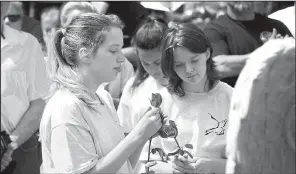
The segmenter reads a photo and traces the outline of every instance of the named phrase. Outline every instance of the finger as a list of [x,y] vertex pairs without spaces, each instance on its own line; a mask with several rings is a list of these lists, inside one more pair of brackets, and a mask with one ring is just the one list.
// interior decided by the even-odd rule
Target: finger
[[173,169],[180,172],[185,173],[195,173],[195,168],[190,167],[192,168],[188,168],[177,166],[173,166]]
[[151,167],[156,165],[158,163],[155,161],[151,161],[153,162],[147,162],[145,165],[145,167]]
[[289,35],[286,34],[284,38],[289,38]]
[[145,112],[144,115],[149,112],[152,108],[150,105]]
[[7,167],[1,164],[1,172]]
[[276,37],[278,39],[279,39],[283,38],[281,34],[277,34]]
[[275,38],[277,34],[277,32],[275,28],[273,28],[273,32],[272,33],[271,38]]
[[172,173],[175,174],[186,174],[182,172],[175,169],[173,169]]
[[1,165],[4,165],[2,166],[7,167],[8,166],[10,162],[2,159],[1,161]]
[[2,161],[11,162],[12,160],[11,156],[9,156],[6,154],[5,153],[1,161],[2,163]]
[[181,156],[181,155],[177,158],[184,163],[189,163],[188,158],[188,154],[186,159],[185,155],[187,154],[183,155],[185,156]]

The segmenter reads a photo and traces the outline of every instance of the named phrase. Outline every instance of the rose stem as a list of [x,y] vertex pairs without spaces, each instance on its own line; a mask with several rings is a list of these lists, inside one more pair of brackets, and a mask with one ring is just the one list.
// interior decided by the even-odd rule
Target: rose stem
[[176,138],[174,138],[175,141],[179,149],[181,149],[181,148]]
[[[149,143],[148,154],[148,163],[150,160],[150,151],[151,147],[152,137],[149,139]],[[149,173],[149,167],[147,167],[147,174]]]

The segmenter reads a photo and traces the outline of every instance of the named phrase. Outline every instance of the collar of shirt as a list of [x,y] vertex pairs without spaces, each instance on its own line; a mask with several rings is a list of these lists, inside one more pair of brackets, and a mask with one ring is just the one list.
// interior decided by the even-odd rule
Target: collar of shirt
[[23,33],[22,31],[19,31],[12,28],[4,24],[3,27],[3,34],[5,38],[5,40],[2,36],[1,39],[1,49],[8,45],[23,45],[25,43],[26,37]]

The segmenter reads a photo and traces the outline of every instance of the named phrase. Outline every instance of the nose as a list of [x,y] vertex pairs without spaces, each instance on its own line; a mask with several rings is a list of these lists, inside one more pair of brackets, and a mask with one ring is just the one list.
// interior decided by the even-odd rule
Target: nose
[[193,68],[191,64],[186,64],[185,66],[185,70],[187,74],[191,74],[193,70]]
[[4,19],[4,23],[7,25],[11,24],[10,23],[9,19],[7,17]]
[[118,56],[117,59],[118,64],[119,63],[123,63],[125,60],[126,59],[122,52],[123,51],[121,51]]

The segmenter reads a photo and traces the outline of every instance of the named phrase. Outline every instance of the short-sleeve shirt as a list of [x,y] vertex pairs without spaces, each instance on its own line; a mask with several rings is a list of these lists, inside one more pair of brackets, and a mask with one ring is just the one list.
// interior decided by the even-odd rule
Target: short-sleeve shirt
[[46,70],[44,56],[40,45],[35,37],[28,33],[16,30],[8,26],[4,25],[4,38],[1,37],[1,131],[4,130],[10,133],[15,129],[18,123],[28,108],[31,101],[44,97],[48,93],[50,82]]
[[[197,157],[218,158],[222,158],[226,143],[226,132],[228,125],[228,116],[232,91],[232,87],[223,82],[219,82],[214,88],[207,92],[203,93],[194,93],[185,91],[185,96],[181,97],[173,95],[173,102],[169,110],[164,109],[163,112],[168,116],[168,120],[172,120],[176,123],[178,130],[177,140],[182,148],[186,144],[190,144],[193,146],[193,150],[187,149],[193,156]],[[161,139],[161,146],[166,153],[174,152],[178,148],[173,138],[169,138],[167,139]]]
[[[168,102],[171,100],[171,96],[165,87],[158,83],[153,77],[149,76],[136,88],[132,88],[133,83],[136,77],[133,77],[126,83],[117,111],[121,126],[123,127],[125,133],[130,133],[135,126],[145,113],[149,106],[151,106],[150,102],[151,96],[152,98],[152,93],[161,93],[163,101],[160,107],[163,109],[170,107],[171,102]],[[143,160],[147,160],[148,151],[149,143],[147,142],[144,146],[141,153],[140,158],[139,156],[139,161],[135,167],[135,172],[141,172],[139,173],[145,172],[145,166],[140,162]],[[158,137],[152,140],[151,147],[157,147],[160,143],[160,138]],[[150,159],[159,159],[159,156],[151,154]]]
[[[221,16],[217,19],[211,22],[205,27],[204,32],[208,37],[212,45],[213,49],[213,57],[219,55],[244,55],[252,52],[263,44],[260,38],[261,32],[266,31],[272,32],[274,27],[283,37],[287,34],[292,37],[292,35],[288,28],[281,22],[267,17],[260,14],[256,13],[254,19],[250,21],[238,21],[231,18],[226,14]],[[221,80],[233,87],[236,83],[237,77],[232,77]]]
[[[42,146],[42,162],[41,173],[82,173],[88,171],[96,165],[124,139],[124,134],[119,122],[110,94],[104,90],[104,86],[102,85],[97,89],[97,94],[103,102],[105,104],[96,106],[96,111],[88,107],[71,92],[64,88],[58,90],[48,102],[45,108],[41,122],[40,129],[40,138]],[[129,161],[126,161],[117,173],[133,173],[133,171]]]

